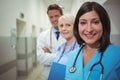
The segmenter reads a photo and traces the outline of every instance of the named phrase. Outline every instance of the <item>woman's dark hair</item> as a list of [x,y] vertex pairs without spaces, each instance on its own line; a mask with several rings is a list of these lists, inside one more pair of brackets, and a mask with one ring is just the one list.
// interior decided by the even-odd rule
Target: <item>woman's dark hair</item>
[[61,7],[56,4],[52,4],[48,6],[47,12],[47,14],[49,10],[59,10],[62,16],[63,14],[63,12]]
[[102,22],[103,29],[103,33],[99,41],[100,43],[100,47],[99,45],[100,51],[100,52],[104,52],[108,45],[111,44],[110,39],[110,35],[111,29],[109,28],[111,28],[109,16],[107,12],[101,5],[96,2],[85,2],[80,8],[78,11],[75,19],[74,27],[73,31],[74,29],[74,34],[77,40],[78,44],[82,45],[84,42],[82,38],[80,37],[78,29],[79,19],[82,15],[86,13],[91,11],[95,11],[98,15],[100,18],[101,24]]

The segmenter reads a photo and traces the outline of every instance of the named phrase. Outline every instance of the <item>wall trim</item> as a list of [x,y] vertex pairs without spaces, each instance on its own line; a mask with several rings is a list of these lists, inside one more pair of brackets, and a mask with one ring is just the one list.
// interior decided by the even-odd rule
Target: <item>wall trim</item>
[[18,60],[14,59],[16,60],[13,60],[7,63],[0,66],[0,75],[1,75],[6,72],[13,68],[14,67],[16,67],[16,61]]
[[32,57],[33,53],[32,52],[30,53],[25,54],[27,53],[23,54],[18,53],[17,55],[17,59],[24,59]]

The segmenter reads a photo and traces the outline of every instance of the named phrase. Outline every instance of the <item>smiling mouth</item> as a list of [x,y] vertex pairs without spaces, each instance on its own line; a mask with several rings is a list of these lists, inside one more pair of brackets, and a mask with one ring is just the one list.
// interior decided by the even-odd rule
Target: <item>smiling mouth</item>
[[57,24],[59,22],[55,21],[54,20],[54,24]]
[[88,39],[92,39],[96,34],[95,33],[93,34],[85,34],[85,35]]

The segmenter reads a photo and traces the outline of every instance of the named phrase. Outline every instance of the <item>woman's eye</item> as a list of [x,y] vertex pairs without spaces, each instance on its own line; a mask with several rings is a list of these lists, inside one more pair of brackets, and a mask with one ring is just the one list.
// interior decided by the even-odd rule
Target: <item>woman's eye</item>
[[66,24],[67,28],[68,27],[72,26],[70,24]]
[[62,23],[60,26],[59,24],[59,27],[63,27]]
[[93,23],[97,25],[98,24],[101,22],[98,20],[97,21],[93,21]]
[[85,25],[87,23],[85,22],[80,22],[81,25]]

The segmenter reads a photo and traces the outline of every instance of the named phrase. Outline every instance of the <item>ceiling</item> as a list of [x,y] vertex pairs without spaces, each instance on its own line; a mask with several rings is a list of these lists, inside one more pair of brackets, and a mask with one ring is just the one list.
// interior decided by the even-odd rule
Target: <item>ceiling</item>
[[72,5],[74,0],[44,0],[45,3],[47,7],[51,4],[55,4],[53,3],[57,4],[62,7],[63,11],[68,12],[70,11],[72,6],[70,5]]
[[[47,7],[51,4],[55,4],[53,3],[57,4],[62,7],[64,13],[65,12],[70,12],[72,7],[72,4],[75,3],[73,2],[77,0],[43,0],[45,3]],[[80,0],[83,1],[92,1],[103,2],[107,2],[109,4],[120,4],[120,0]]]

